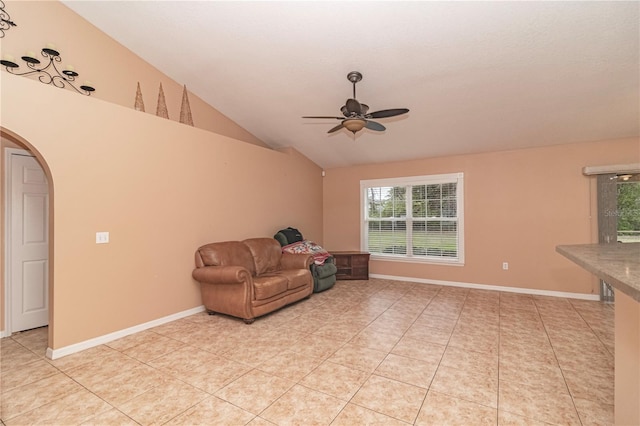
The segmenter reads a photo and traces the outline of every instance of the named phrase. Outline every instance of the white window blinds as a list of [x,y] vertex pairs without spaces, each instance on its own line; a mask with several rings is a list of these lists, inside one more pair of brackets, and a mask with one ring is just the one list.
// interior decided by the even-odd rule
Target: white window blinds
[[463,242],[463,173],[361,181],[362,205],[363,216],[362,225],[362,248],[375,256],[401,260],[430,261],[452,263],[464,263]]

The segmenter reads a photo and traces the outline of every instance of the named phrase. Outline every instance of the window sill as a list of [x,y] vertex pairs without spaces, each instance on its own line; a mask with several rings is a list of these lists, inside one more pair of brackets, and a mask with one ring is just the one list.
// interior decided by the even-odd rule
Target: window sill
[[443,266],[465,266],[464,261],[459,259],[442,260],[431,258],[406,257],[404,256],[388,256],[371,253],[370,260],[378,261],[401,262],[406,263],[427,264]]

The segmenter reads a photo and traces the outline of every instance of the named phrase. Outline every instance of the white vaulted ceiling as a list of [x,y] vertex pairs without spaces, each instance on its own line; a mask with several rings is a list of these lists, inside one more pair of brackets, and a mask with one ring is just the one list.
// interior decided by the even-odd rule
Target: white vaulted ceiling
[[[437,156],[639,136],[640,27],[640,2],[366,2],[295,1],[291,2],[150,1],[64,1],[67,6],[175,80],[272,147],[292,146],[324,168]],[[353,92],[346,73],[357,69],[365,76],[357,86],[357,98],[375,110],[406,107],[411,111],[404,116],[377,120],[388,128],[385,132],[361,131],[354,137],[344,129],[328,136],[327,131],[339,121],[302,119],[303,115],[340,115],[340,108]]]

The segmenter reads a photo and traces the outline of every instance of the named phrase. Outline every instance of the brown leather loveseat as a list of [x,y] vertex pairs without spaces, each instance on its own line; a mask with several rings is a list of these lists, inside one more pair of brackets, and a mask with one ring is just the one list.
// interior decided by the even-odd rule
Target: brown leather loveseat
[[209,313],[223,313],[241,318],[247,323],[251,323],[258,317],[311,295],[313,291],[313,279],[309,269],[313,259],[311,255],[282,253],[280,244],[274,238],[253,238],[242,241],[232,241],[211,243],[200,247],[195,254],[196,269],[192,273],[193,278],[200,283],[203,304]]

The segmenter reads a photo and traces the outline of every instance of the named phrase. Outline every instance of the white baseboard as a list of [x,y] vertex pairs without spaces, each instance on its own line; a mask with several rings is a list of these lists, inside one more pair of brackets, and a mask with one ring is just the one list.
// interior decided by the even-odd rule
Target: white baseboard
[[56,349],[47,348],[46,353],[46,357],[52,360],[103,344],[110,342],[129,335],[149,329],[154,327],[204,311],[205,309],[204,305],[200,306],[141,324],[94,338],[64,347]]
[[0,330],[0,338],[8,337],[12,334],[10,333],[6,330],[2,330],[1,332]]
[[432,284],[446,286],[470,288],[475,289],[490,290],[525,294],[546,296],[596,301],[600,301],[600,296],[597,294],[576,293],[534,289],[482,284],[459,282],[407,277],[394,276],[377,274],[370,274],[371,278],[387,279],[389,280],[415,282],[426,284]]
[[[205,306],[201,306],[184,311],[151,321],[91,339],[71,345],[57,349],[46,348],[46,357],[52,360],[103,344],[179,319],[205,311]],[[599,295],[595,294],[576,293],[534,289],[482,284],[449,281],[375,274],[370,274],[370,278],[389,279],[387,280],[414,282],[426,284],[432,284],[446,286],[498,291],[556,297],[578,299],[584,300],[599,301]],[[4,331],[0,331],[0,337],[5,337]]]

